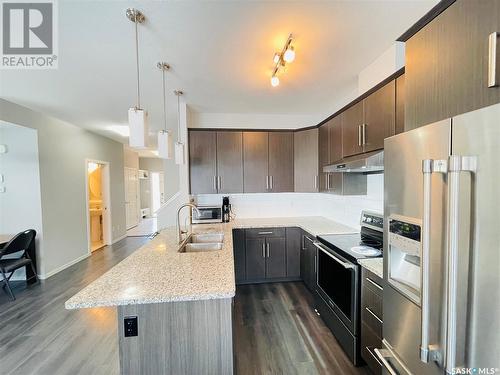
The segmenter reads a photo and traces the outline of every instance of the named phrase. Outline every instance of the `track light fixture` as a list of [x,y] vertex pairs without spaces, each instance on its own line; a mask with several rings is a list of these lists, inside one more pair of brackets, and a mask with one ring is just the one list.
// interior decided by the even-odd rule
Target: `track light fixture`
[[294,61],[295,57],[295,51],[292,45],[292,41],[293,39],[292,34],[290,34],[281,52],[274,53],[273,61],[275,65],[270,81],[272,86],[275,87],[279,85],[280,81],[277,75],[282,67],[283,69],[286,64]]

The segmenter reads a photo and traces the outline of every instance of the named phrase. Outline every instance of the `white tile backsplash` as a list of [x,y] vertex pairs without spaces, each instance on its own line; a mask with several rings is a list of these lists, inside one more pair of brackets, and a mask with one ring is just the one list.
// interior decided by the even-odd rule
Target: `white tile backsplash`
[[[324,193],[274,193],[252,194],[228,194],[233,211],[238,218],[269,217],[312,216],[322,216],[358,229],[361,211],[365,209],[383,212],[383,174],[368,175],[367,195],[357,196],[342,196]],[[194,196],[196,203],[201,205],[208,204],[221,204],[223,195],[212,194]]]

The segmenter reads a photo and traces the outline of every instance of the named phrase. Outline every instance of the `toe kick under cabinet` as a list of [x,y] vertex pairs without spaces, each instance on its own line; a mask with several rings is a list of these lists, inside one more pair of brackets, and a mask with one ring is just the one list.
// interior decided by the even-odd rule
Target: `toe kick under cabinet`
[[263,283],[264,282],[300,280],[300,254],[301,232],[300,228],[292,227],[288,228],[267,228],[233,229],[233,241],[235,265],[235,276],[237,284]]
[[361,355],[364,360],[372,372],[376,375],[382,375],[382,367],[375,354],[374,349],[382,347],[382,335],[383,321],[382,310],[383,288],[383,279],[363,267],[362,270],[361,313]]

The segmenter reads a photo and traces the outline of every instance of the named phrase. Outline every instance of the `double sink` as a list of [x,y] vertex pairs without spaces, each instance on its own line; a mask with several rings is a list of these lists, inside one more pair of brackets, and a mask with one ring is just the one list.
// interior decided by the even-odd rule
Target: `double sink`
[[222,233],[202,233],[198,234],[191,234],[182,242],[178,252],[183,252],[188,253],[197,252],[214,251],[221,250],[223,246],[224,234]]

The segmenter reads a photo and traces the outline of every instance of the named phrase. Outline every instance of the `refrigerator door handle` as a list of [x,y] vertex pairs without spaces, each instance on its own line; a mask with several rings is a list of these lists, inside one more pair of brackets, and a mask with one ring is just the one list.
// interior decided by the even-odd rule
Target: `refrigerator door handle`
[[430,282],[429,278],[430,274],[430,240],[431,220],[432,172],[447,173],[447,160],[438,160],[426,159],[422,161],[423,185],[423,209],[422,232],[421,281],[421,333],[420,360],[426,364],[431,360],[438,361],[440,357],[440,353],[435,345],[430,345],[429,333],[430,319]]
[[460,199],[460,175],[461,171],[476,172],[477,157],[469,156],[450,155],[448,163],[449,211],[448,253],[447,278],[447,288],[448,292],[447,299],[447,325],[446,348],[446,357],[445,370],[447,374],[452,374],[458,365],[456,361],[457,331],[457,298],[458,259],[459,239]]

